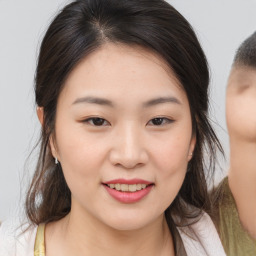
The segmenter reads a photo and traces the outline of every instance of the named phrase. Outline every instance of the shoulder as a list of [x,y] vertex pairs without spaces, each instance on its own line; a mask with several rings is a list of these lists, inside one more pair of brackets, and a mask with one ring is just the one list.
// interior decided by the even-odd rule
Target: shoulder
[[37,229],[37,226],[32,226],[27,223],[24,224],[16,219],[10,219],[8,220],[3,222],[0,227],[0,256],[11,256],[15,255],[24,256],[33,256],[34,252],[34,246]]
[[207,213],[202,213],[201,217],[195,222],[188,226],[182,227],[178,227],[178,230],[182,239],[185,248],[187,252],[188,256],[197,256],[201,255],[216,256],[214,255],[222,256],[226,256],[221,242],[217,231],[210,217]]
[[231,190],[230,190],[228,177],[225,177],[213,191],[213,197],[214,197],[219,200],[216,200],[215,204],[219,204],[220,207],[225,207],[229,208],[231,204],[235,206],[235,202],[233,197],[232,194]]
[[228,177],[225,177],[219,184],[216,188],[213,189],[212,194],[213,201],[214,213],[213,219],[215,220],[216,218],[215,224],[218,231],[223,242],[223,238],[225,238],[227,234],[224,235],[228,229],[228,225],[233,225],[232,223],[240,224],[238,213],[236,206],[235,201],[230,190],[228,181]]
[[255,255],[256,251],[256,240],[252,239],[246,230],[244,229],[240,220],[235,200],[229,187],[228,177],[223,179],[223,180],[215,190],[215,204],[214,204],[218,218],[218,222],[216,222],[216,226],[219,232],[221,240],[227,254],[231,255],[235,254],[240,255]]

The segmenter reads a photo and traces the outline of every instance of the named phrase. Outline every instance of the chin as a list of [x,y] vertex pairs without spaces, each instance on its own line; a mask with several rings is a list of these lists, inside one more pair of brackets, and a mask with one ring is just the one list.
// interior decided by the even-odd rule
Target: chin
[[133,231],[137,230],[142,229],[147,226],[148,223],[143,222],[143,223],[136,221],[138,220],[134,220],[132,221],[124,221],[112,223],[109,223],[111,228],[117,231],[127,231],[125,232]]
[[151,216],[140,214],[131,214],[127,213],[127,214],[120,216],[116,216],[118,215],[113,216],[109,219],[104,221],[109,227],[118,231],[132,231],[142,229],[148,226],[156,221],[161,216],[155,217],[157,216]]

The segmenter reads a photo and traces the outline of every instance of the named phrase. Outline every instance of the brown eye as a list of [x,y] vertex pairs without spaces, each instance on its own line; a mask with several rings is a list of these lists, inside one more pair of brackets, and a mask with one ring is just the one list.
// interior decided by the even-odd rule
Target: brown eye
[[150,120],[148,124],[151,125],[155,126],[159,126],[167,124],[174,122],[173,120],[167,118],[161,117],[157,118],[154,118]]
[[152,119],[152,124],[155,125],[161,125],[163,123],[164,119],[162,118],[156,118]]
[[102,118],[98,117],[92,117],[94,118],[89,118],[83,121],[85,123],[89,123],[90,125],[97,126],[104,126],[109,125],[109,122]]

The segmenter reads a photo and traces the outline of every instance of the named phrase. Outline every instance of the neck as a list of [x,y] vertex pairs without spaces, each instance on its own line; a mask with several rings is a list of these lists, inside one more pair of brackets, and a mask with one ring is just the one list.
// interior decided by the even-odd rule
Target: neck
[[78,216],[81,214],[71,211],[71,213],[63,219],[61,221],[61,225],[59,225],[59,233],[63,237],[58,241],[62,241],[63,245],[58,250],[65,250],[62,255],[89,255],[120,256],[118,255],[127,256],[140,256],[144,255],[151,256],[159,255],[163,256],[168,255],[174,255],[174,248],[171,235],[165,219],[164,215],[152,223],[151,223],[145,227],[135,230],[124,231],[116,230],[94,219],[87,216]]
[[230,188],[235,199],[239,214],[240,219],[242,224],[252,237],[256,238],[256,204],[255,200],[256,190],[256,142],[248,142],[236,140],[230,140],[230,161],[229,182]]
[[231,140],[230,143],[230,172],[229,174],[230,178],[234,179],[238,179],[249,184],[256,184],[256,143],[254,142],[250,143],[242,141],[236,140]]

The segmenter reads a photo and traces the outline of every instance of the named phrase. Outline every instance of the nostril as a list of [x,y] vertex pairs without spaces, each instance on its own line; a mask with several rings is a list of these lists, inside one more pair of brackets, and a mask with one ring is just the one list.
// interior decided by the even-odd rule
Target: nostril
[[129,170],[131,169],[138,168],[144,165],[148,162],[149,157],[145,150],[138,145],[136,146],[124,146],[119,148],[117,147],[112,149],[109,154],[109,159],[111,163],[112,164],[117,167],[121,167]]

